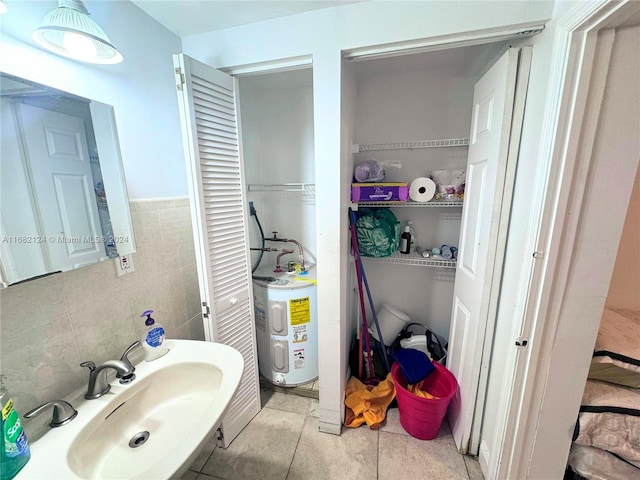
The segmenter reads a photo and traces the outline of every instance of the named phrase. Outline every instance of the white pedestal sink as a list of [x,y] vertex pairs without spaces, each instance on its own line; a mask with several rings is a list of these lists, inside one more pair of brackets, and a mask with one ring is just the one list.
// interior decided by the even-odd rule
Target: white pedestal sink
[[238,351],[223,344],[184,340],[167,340],[169,353],[152,362],[142,362],[136,366],[136,380],[126,386],[112,381],[110,392],[97,399],[84,401],[76,407],[79,415],[70,424],[52,430],[31,445],[31,459],[19,474],[17,479],[160,479],[177,478],[188,468],[209,436],[219,425],[223,415],[238,387],[243,372],[244,360]]

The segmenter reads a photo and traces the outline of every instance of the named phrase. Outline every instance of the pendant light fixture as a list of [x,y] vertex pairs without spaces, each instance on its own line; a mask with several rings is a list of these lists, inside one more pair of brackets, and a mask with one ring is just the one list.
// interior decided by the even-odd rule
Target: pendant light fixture
[[111,43],[106,34],[98,24],[90,18],[87,10],[81,0],[58,0],[58,8],[50,11],[43,19],[41,26],[34,31],[32,37],[38,44],[48,50],[60,55],[85,62],[100,64],[113,64],[120,63],[123,58],[121,54]]

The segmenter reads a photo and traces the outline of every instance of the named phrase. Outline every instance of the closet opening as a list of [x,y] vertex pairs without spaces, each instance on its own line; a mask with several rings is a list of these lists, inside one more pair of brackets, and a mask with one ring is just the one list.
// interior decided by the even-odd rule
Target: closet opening
[[[427,326],[448,346],[446,366],[457,375],[461,396],[449,408],[452,433],[460,452],[487,457],[481,463],[486,473],[495,433],[489,429],[484,454],[479,444],[485,435],[483,419],[488,412],[484,412],[485,398],[493,393],[488,388],[489,366],[494,338],[495,312],[505,245],[530,61],[530,48],[511,48],[508,41],[490,43],[375,59],[343,61],[343,121],[347,122],[346,135],[353,148],[349,159],[352,173],[357,166],[372,159],[384,167],[384,183],[408,183],[409,199],[390,204],[361,198],[350,205],[360,216],[381,208],[389,209],[403,232],[408,225],[411,235],[409,253],[396,252],[380,257],[362,257],[376,310],[400,311],[397,318]],[[352,345],[362,328],[355,268],[351,260],[348,300],[352,335],[348,340]],[[436,185],[413,191],[411,184],[422,177]],[[501,365],[492,365],[498,377],[504,374]],[[423,327],[408,327],[416,334],[424,334]],[[364,314],[369,320],[374,316],[368,305]],[[414,193],[427,190],[429,198]],[[383,343],[390,345],[395,338],[385,339]],[[403,326],[398,321],[396,335]]]
[[316,216],[314,170],[314,148],[312,67],[299,69],[238,76],[239,115],[244,165],[245,188],[248,205],[248,223],[260,385],[265,389],[319,398],[318,361],[318,312],[316,286]]

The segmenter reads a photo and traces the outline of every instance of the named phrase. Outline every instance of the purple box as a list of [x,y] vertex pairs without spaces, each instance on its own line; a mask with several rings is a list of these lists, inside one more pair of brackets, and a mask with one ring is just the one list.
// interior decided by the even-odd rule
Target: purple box
[[409,195],[409,187],[407,182],[397,182],[393,183],[352,183],[351,196],[353,202],[407,202]]

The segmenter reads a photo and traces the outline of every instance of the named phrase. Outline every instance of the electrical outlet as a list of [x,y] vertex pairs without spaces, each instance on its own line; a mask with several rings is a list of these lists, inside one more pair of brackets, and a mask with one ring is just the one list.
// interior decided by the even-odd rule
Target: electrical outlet
[[126,274],[130,273],[134,271],[133,264],[133,259],[132,255],[124,255],[118,257],[114,259],[116,267],[117,276],[122,276]]

